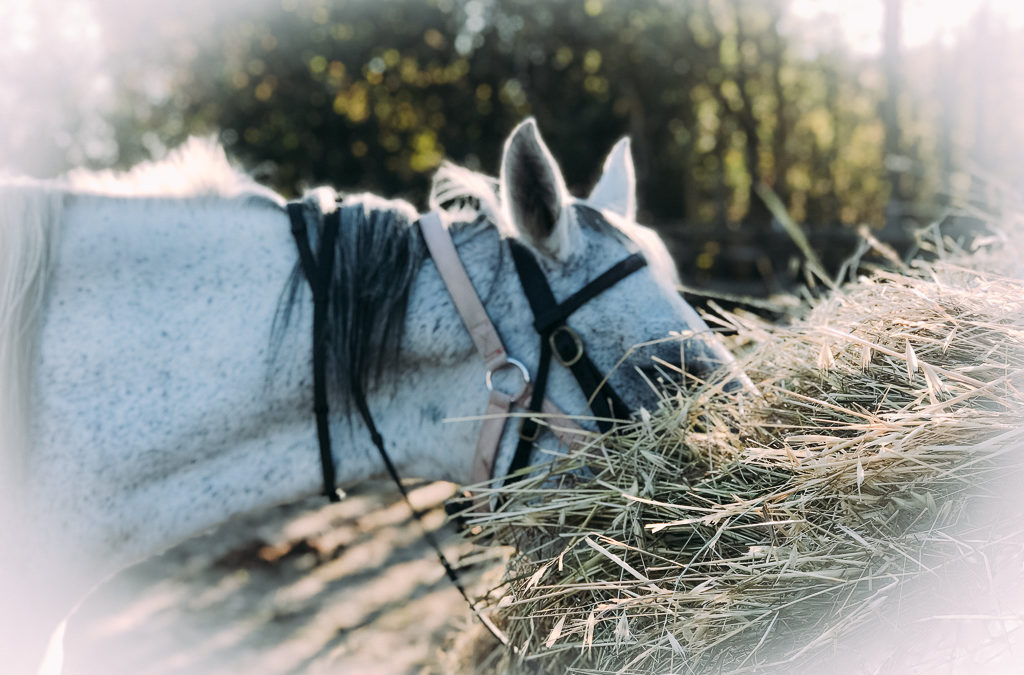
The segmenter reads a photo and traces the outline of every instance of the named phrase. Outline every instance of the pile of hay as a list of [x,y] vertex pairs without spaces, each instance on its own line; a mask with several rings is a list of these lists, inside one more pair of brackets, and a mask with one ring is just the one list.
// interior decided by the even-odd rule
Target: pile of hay
[[[1015,276],[1020,260],[1010,255],[975,254],[919,263],[898,273],[881,271],[833,292],[804,317],[784,327],[723,313],[748,349],[742,365],[762,394],[726,393],[720,381],[676,386],[655,414],[556,462],[552,471],[494,491],[504,502],[496,513],[473,515],[474,535],[515,547],[507,575],[487,596],[490,617],[504,630],[513,649],[478,650],[464,670],[575,673],[765,672],[782,663],[788,673],[836,649],[836,640],[877,621],[914,622],[922,617],[891,614],[914,594],[933,597],[939,588],[961,588],[981,564],[986,592],[993,591],[995,558],[1017,565],[1007,578],[1016,583],[1024,556],[1024,509],[984,508],[1001,482],[1014,484],[1024,455],[1024,281],[988,271],[1000,266]],[[585,464],[594,479],[573,479]]]

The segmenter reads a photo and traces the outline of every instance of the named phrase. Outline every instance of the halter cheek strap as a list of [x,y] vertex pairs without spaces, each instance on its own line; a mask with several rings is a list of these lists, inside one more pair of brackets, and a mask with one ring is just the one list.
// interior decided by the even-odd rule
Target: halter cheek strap
[[[553,356],[572,373],[585,396],[601,432],[609,432],[615,420],[629,419],[630,411],[586,353],[582,339],[567,322],[568,318],[583,305],[646,265],[645,259],[637,252],[619,262],[562,302],[557,301],[534,254],[522,244],[514,240],[508,240],[518,275],[534,316],[534,326],[541,339],[538,368],[529,410],[535,412],[542,409],[550,365]],[[521,424],[519,434],[520,438],[509,472],[508,483],[517,480],[516,472],[528,465],[533,444],[540,432],[536,419],[526,417]]]
[[[467,274],[448,231],[443,225],[438,212],[430,212],[419,219],[419,225],[429,252],[463,322],[484,362],[486,370],[485,383],[489,392],[487,407],[483,417],[472,467],[471,480],[474,484],[492,479],[498,449],[512,405],[526,406],[526,402],[531,399],[531,384],[529,372],[522,363],[508,356],[502,341]],[[571,447],[581,439],[583,430],[573,422],[554,404],[542,396],[535,411],[545,411],[551,429],[563,443]],[[523,384],[519,391],[511,395],[492,386],[494,374],[510,367],[520,372]]]

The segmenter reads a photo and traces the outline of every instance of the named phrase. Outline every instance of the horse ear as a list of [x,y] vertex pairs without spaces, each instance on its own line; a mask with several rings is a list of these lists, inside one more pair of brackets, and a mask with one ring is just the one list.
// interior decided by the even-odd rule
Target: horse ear
[[529,118],[516,127],[505,144],[500,177],[502,200],[505,215],[518,231],[536,247],[557,258],[565,255],[570,247],[568,210],[562,207],[568,200],[568,194],[561,171],[541,138],[534,118]]
[[616,143],[604,163],[602,175],[587,200],[593,207],[610,211],[630,221],[634,221],[636,217],[636,182],[634,165],[631,152],[631,145],[629,137],[624,137]]

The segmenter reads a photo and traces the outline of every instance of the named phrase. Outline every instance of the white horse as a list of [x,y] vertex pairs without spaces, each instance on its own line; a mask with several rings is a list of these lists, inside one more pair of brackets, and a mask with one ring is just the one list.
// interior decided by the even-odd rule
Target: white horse
[[[220,147],[193,140],[164,163],[141,166],[124,175],[74,173],[61,182],[0,181],[0,647],[0,671],[18,674],[37,668],[51,632],[97,582],[125,567],[245,511],[300,499],[321,489],[316,432],[311,409],[309,290],[297,281],[297,255],[282,199],[231,169]],[[658,405],[649,383],[652,355],[703,373],[731,359],[677,292],[674,267],[656,234],[635,224],[634,172],[626,138],[613,149],[598,185],[586,201],[572,198],[532,119],[517,127],[506,144],[500,182],[448,165],[437,174],[431,205],[441,207],[461,258],[510,354],[534,369],[539,354],[530,311],[503,239],[516,237],[533,249],[556,296],[567,297],[631,250],[639,250],[649,264],[580,308],[571,318],[591,357],[631,409]],[[483,366],[413,223],[418,215],[408,203],[361,195],[343,201],[336,293],[350,301],[346,335],[334,335],[334,367],[366,381],[368,401],[401,475],[467,483],[486,393]],[[360,420],[337,406],[330,420],[340,486],[381,474],[381,463]],[[584,413],[587,402],[563,368],[554,367],[547,395],[566,412]],[[501,440],[494,473],[502,475],[517,444],[512,424]],[[687,341],[630,349],[675,331],[693,331]],[[306,200],[324,200],[316,190]]]

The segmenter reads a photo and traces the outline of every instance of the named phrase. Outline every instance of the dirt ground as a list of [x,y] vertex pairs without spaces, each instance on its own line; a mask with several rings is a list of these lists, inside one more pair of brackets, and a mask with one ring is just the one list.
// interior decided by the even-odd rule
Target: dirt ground
[[[362,486],[338,504],[329,505],[321,498],[250,514],[194,539],[118,575],[91,595],[69,622],[65,644],[65,675],[209,675],[234,672],[249,675],[316,674],[320,673],[374,675],[423,674],[450,671],[442,653],[460,631],[472,625],[468,609],[423,538],[420,528],[392,485],[375,483]],[[437,483],[419,486],[412,491],[413,503],[428,511],[425,523],[439,535],[446,553],[454,557],[470,551],[445,521],[442,503],[452,492],[452,485]],[[487,554],[467,570],[469,584],[480,586],[480,574],[493,566],[498,552]]]

